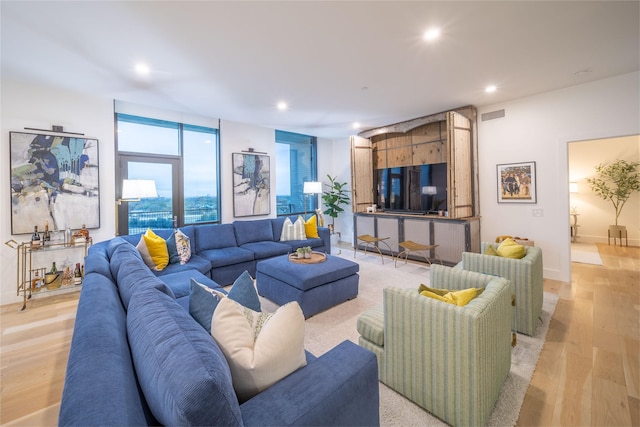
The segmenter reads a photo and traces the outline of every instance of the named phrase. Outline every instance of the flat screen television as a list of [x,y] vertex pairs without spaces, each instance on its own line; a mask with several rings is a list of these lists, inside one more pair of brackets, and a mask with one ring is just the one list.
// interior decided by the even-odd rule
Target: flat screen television
[[437,214],[439,210],[447,210],[447,163],[438,163],[426,165],[378,169],[374,175],[375,201],[379,209],[390,212],[421,214]]

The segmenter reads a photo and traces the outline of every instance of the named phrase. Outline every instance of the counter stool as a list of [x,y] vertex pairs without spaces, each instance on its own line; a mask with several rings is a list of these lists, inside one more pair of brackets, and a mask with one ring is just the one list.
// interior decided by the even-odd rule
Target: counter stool
[[357,240],[355,245],[354,246],[354,259],[356,256],[358,242],[357,241],[361,241],[366,243],[364,250],[365,255],[369,246],[375,248],[380,255],[382,260],[382,264],[384,264],[384,257],[377,244],[382,243],[386,245],[393,258],[393,252],[390,247],[385,241],[389,239],[389,237],[376,237],[366,234],[368,235],[361,235],[357,236]]
[[[395,261],[395,267],[397,267],[397,261],[403,254],[406,265],[408,257],[411,251],[418,252],[432,250],[434,256],[440,263],[442,266],[442,261],[437,254],[435,249],[439,245],[426,245],[414,242],[409,240],[410,241],[404,241],[399,243],[399,246],[403,248],[403,250],[397,254]],[[431,259],[423,253],[421,254],[430,265],[432,264]]]

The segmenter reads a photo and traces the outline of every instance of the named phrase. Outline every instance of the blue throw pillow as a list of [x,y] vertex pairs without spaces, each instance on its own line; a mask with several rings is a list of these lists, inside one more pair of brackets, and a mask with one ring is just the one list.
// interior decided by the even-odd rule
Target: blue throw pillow
[[169,238],[167,238],[166,243],[169,256],[169,263],[172,264],[179,263],[180,261],[177,249],[175,234],[177,234],[174,232],[176,231],[172,232]]
[[189,312],[194,319],[208,332],[211,333],[211,322],[214,310],[217,306],[220,299],[219,293],[197,282],[195,279],[191,278],[191,292],[189,300]]
[[245,307],[257,312],[261,312],[261,307],[259,297],[254,285],[253,279],[246,269],[234,282],[228,296],[233,300]]

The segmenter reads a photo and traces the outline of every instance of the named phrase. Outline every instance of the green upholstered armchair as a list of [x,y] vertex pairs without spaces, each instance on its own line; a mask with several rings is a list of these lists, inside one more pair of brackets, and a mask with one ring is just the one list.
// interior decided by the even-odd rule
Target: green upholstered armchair
[[486,425],[489,417],[510,368],[511,360],[511,289],[507,279],[432,264],[429,286],[454,290],[476,287],[486,288],[482,294],[462,308],[420,295],[417,290],[386,288],[383,292],[383,304],[367,311],[359,317],[357,327],[360,334],[359,344],[375,353],[378,358],[380,380],[387,385],[439,418],[454,426]]
[[526,256],[520,259],[514,259],[488,255],[484,255],[487,246],[491,245],[497,248],[498,244],[482,242],[480,254],[468,252],[462,253],[462,259],[456,268],[505,277],[511,281],[512,291],[516,298],[513,330],[529,335],[533,335],[538,324],[543,302],[543,261],[541,248],[526,246]]

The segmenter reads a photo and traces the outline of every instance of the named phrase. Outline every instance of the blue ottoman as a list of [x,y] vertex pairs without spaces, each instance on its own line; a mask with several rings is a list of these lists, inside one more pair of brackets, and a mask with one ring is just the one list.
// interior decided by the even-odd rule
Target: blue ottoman
[[324,262],[313,264],[298,264],[289,260],[287,255],[285,255],[258,262],[257,266],[256,281],[259,294],[279,305],[294,301],[298,302],[306,318],[341,303],[356,297],[358,293],[359,265],[351,261],[336,256],[328,255]]

